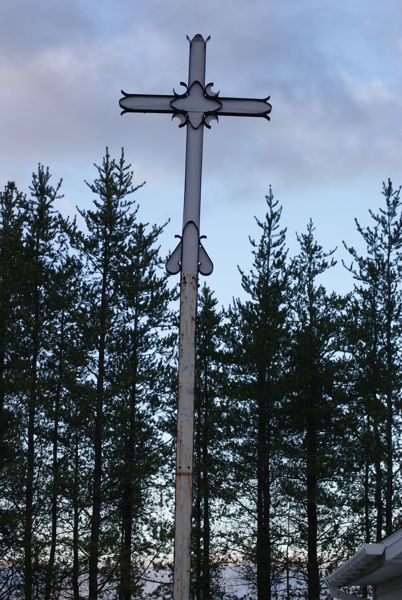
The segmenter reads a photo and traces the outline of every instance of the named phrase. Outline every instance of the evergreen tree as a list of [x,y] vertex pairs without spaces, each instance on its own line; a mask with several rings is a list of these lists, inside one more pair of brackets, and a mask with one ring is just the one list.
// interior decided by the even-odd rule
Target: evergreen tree
[[25,196],[18,190],[13,182],[9,182],[0,194],[0,500],[1,504],[0,515],[0,555],[4,561],[4,568],[2,574],[2,593],[11,595],[15,585],[15,570],[17,566],[17,557],[20,551],[20,514],[19,510],[21,498],[20,484],[21,478],[21,455],[23,454],[22,437],[16,433],[19,429],[19,412],[15,397],[18,375],[18,360],[21,335],[21,307],[22,294],[21,283],[24,266],[23,253],[23,231],[27,208]]
[[[274,541],[277,534],[273,521],[273,511],[279,474],[278,449],[279,443],[277,425],[278,410],[282,400],[288,331],[287,310],[288,278],[286,264],[285,229],[280,229],[281,209],[270,188],[266,200],[268,209],[264,221],[256,220],[262,236],[258,242],[250,239],[254,257],[253,268],[248,276],[241,270],[242,286],[248,297],[244,302],[237,300],[228,314],[231,328],[230,341],[233,361],[236,366],[233,370],[234,385],[240,401],[235,420],[243,428],[236,434],[237,442],[233,459],[236,465],[244,465],[244,473],[237,467],[236,484],[246,488],[256,485],[256,495],[253,488],[247,503],[251,501],[248,509],[256,518],[256,536],[254,549],[248,548],[247,555],[255,562],[257,571],[256,596],[259,600],[270,600],[272,596],[274,563]],[[250,473],[250,464],[254,465],[254,474]]]
[[11,457],[10,439],[7,430],[11,416],[6,407],[6,399],[10,391],[10,384],[12,364],[12,341],[17,332],[15,324],[18,320],[17,310],[20,299],[20,282],[22,267],[22,245],[24,220],[27,207],[24,195],[16,189],[14,182],[9,182],[5,187],[4,191],[0,193],[0,472]]
[[335,539],[340,523],[335,508],[341,495],[342,433],[347,430],[344,404],[342,347],[342,313],[344,301],[334,294],[328,295],[323,285],[319,283],[319,277],[335,264],[332,252],[325,252],[314,238],[314,226],[310,220],[306,233],[299,236],[300,252],[293,261],[291,270],[293,282],[292,306],[291,365],[290,394],[284,409],[286,420],[283,426],[287,434],[287,479],[284,486],[298,510],[299,539],[295,541],[294,549],[302,555],[303,549],[307,545],[307,600],[320,600],[320,565],[327,561],[326,550],[330,541]]
[[[82,270],[78,258],[65,255],[54,274],[51,298],[51,305],[54,312],[53,326],[49,334],[48,342],[52,350],[45,363],[45,382],[48,399],[45,411],[47,425],[45,433],[48,448],[46,453],[47,457],[44,469],[44,492],[50,497],[47,504],[49,523],[48,527],[49,531],[47,545],[49,554],[44,560],[46,564],[44,576],[44,599],[49,600],[67,583],[65,571],[66,556],[65,545],[70,540],[67,533],[69,529],[70,505],[67,501],[68,492],[71,414],[77,409],[71,405],[71,392],[78,386],[84,363],[84,356],[80,347],[79,310]],[[61,531],[67,532],[60,536]]]
[[[361,256],[354,247],[346,246],[353,260],[349,268],[355,279],[355,301],[353,307],[353,322],[351,351],[356,365],[356,389],[365,417],[361,438],[366,457],[364,494],[365,500],[365,538],[369,541],[372,537],[378,541],[384,536],[392,534],[395,511],[395,474],[399,472],[397,465],[399,458],[397,441],[401,428],[400,418],[401,361],[400,348],[402,299],[401,285],[402,277],[402,222],[400,189],[395,189],[390,179],[383,186],[382,194],[386,205],[376,213],[369,211],[373,221],[373,227],[362,227],[357,220],[356,225],[366,247],[366,256]],[[371,532],[371,508],[373,504],[375,512],[375,534]],[[374,482],[370,481],[370,470],[372,464],[375,473]]]
[[[110,367],[113,379],[113,415],[110,432],[113,442],[109,456],[111,474],[111,502],[117,504],[118,523],[112,520],[113,525],[120,534],[120,545],[118,553],[119,576],[118,591],[120,600],[130,600],[141,587],[139,575],[141,562],[152,549],[152,554],[160,554],[166,542],[162,523],[156,523],[151,508],[159,493],[157,476],[167,456],[161,431],[167,384],[165,375],[166,355],[170,345],[170,320],[169,304],[173,294],[167,289],[166,275],[157,272],[162,268],[162,261],[156,244],[163,227],[155,226],[148,228],[143,223],[133,223],[121,269],[120,295],[121,301],[121,312],[117,335],[111,349]],[[146,526],[157,530],[156,540],[143,536]]]
[[[383,538],[384,516],[384,504],[383,500],[384,484],[383,469],[384,445],[383,424],[386,420],[380,396],[380,384],[382,368],[382,355],[380,347],[380,332],[376,285],[372,279],[376,272],[370,266],[365,276],[367,289],[357,285],[348,306],[347,335],[347,348],[350,354],[350,375],[351,391],[350,395],[360,450],[355,457],[358,467],[353,486],[351,486],[351,499],[354,498],[352,527],[356,527],[356,519],[363,518],[353,537],[353,546],[374,541],[379,541]],[[375,285],[370,285],[370,281]]]
[[87,460],[91,453],[90,433],[93,417],[91,410],[94,403],[94,391],[93,386],[86,376],[87,348],[80,323],[80,313],[79,308],[76,312],[77,317],[75,335],[69,350],[68,363],[73,373],[67,375],[63,415],[65,431],[64,436],[65,458],[64,479],[62,491],[63,513],[63,530],[62,549],[65,557],[68,550],[63,582],[66,588],[71,588],[74,600],[82,600],[81,586],[85,588],[87,572],[88,555],[87,550],[87,533],[90,527],[91,485],[92,477],[91,462]]
[[221,404],[223,382],[222,363],[223,336],[222,315],[217,309],[217,301],[209,287],[205,283],[200,292],[196,331],[196,369],[194,471],[193,550],[193,596],[195,600],[210,600],[219,596],[218,582],[216,557],[223,547],[217,548],[219,539],[212,539],[212,532],[215,524],[215,537],[219,536],[218,524],[220,515],[218,511],[218,505],[221,498],[221,484],[219,475],[224,471],[224,461],[221,450],[223,433],[221,419],[222,408]]
[[[123,155],[115,162],[107,151],[94,182],[88,186],[97,196],[94,210],[80,211],[86,226],[85,234],[61,218],[54,209],[61,183],[53,188],[49,171],[40,165],[33,177],[29,202],[10,182],[0,196],[0,381],[2,424],[0,543],[6,568],[1,571],[0,590],[10,597],[19,586],[26,600],[39,597],[51,600],[70,587],[74,600],[80,600],[86,586],[85,575],[89,571],[89,598],[115,592],[123,600],[141,594],[143,561],[151,551],[156,555],[167,550],[170,538],[165,516],[151,513],[164,486],[164,464],[168,451],[163,426],[172,335],[168,305],[173,295],[166,287],[166,275],[160,272],[161,262],[157,240],[163,228],[137,223],[137,205],[127,197],[136,190]],[[75,250],[69,255],[68,237]]]
[[133,174],[130,170],[130,165],[126,165],[123,150],[119,161],[111,159],[108,148],[100,166],[95,165],[98,175],[92,183],[86,183],[95,197],[94,202],[95,210],[78,210],[84,220],[87,232],[83,233],[75,231],[74,244],[81,252],[87,284],[87,295],[86,299],[88,326],[87,336],[91,343],[89,354],[89,373],[93,373],[94,381],[93,431],[92,435],[93,449],[93,469],[91,525],[89,548],[89,600],[98,600],[99,559],[101,552],[101,528],[103,501],[105,418],[105,404],[110,402],[110,378],[108,372],[108,354],[113,337],[118,315],[118,291],[121,281],[121,264],[127,250],[127,240],[130,236],[135,219],[134,201],[127,198],[141,186],[133,186]]
[[39,574],[39,565],[41,561],[41,541],[38,533],[44,525],[46,510],[41,500],[41,491],[34,481],[41,481],[43,463],[42,459],[45,443],[43,428],[45,419],[46,391],[45,381],[46,375],[46,357],[53,349],[50,344],[51,333],[54,325],[54,310],[51,299],[57,265],[63,251],[63,241],[64,237],[61,220],[54,208],[55,201],[60,198],[61,180],[55,187],[50,183],[51,177],[49,170],[39,164],[37,172],[33,174],[32,184],[30,188],[31,197],[28,203],[25,226],[26,230],[24,240],[24,271],[22,275],[23,298],[21,303],[23,328],[21,343],[20,364],[22,376],[19,381],[19,388],[24,401],[24,411],[23,420],[25,428],[24,436],[26,440],[24,474],[24,488],[25,492],[23,521],[24,593],[25,600],[31,600],[34,595],[34,588],[40,584],[34,577]]

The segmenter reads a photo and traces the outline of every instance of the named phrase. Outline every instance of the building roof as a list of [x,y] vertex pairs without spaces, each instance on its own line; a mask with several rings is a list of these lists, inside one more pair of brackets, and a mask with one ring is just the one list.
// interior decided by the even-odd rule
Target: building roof
[[402,574],[402,528],[380,542],[375,544],[367,544],[347,561],[342,566],[324,579],[329,587],[338,589],[347,586],[361,586],[377,584],[381,582],[390,580]]

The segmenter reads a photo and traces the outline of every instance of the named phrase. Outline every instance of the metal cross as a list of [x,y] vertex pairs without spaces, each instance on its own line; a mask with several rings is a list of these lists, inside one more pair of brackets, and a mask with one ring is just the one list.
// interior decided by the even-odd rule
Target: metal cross
[[213,83],[205,84],[206,40],[199,33],[190,41],[189,73],[188,84],[180,83],[185,89],[184,94],[163,95],[125,94],[120,100],[121,112],[167,113],[180,120],[180,127],[187,126],[185,180],[183,223],[181,240],[167,262],[166,267],[169,274],[181,272],[180,293],[180,314],[179,381],[177,427],[175,525],[173,600],[188,600],[190,592],[190,564],[194,414],[195,366],[195,332],[198,278],[198,273],[209,275],[213,269],[213,265],[200,240],[200,210],[203,138],[204,126],[210,128],[211,121],[218,120],[218,116],[235,116],[264,117],[269,120],[269,114],[272,108],[268,101],[269,97],[262,99],[226,98],[212,91]]

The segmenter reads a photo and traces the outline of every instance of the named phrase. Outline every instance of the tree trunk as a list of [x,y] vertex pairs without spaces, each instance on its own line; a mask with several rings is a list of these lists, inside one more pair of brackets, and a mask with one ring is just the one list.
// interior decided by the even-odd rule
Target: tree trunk
[[[371,530],[370,507],[370,483],[369,479],[370,467],[370,460],[369,451],[367,447],[363,450],[365,451],[364,474],[364,521],[365,543],[366,544],[370,543],[371,537]],[[366,430],[367,434],[366,437],[368,441],[368,434],[370,429],[369,418],[367,415],[366,420]],[[368,442],[366,440],[366,445]]]
[[107,299],[106,295],[107,289],[107,272],[105,267],[103,274],[102,283],[99,328],[98,357],[98,365],[95,412],[94,433],[94,462],[93,481],[92,504],[91,527],[89,558],[89,596],[88,600],[98,600],[98,571],[99,549],[101,515],[102,495],[102,484],[103,464],[102,460],[103,444],[103,423],[104,417],[103,412],[105,369],[106,324]]
[[[136,356],[134,356],[132,370],[132,377],[130,397],[129,430],[125,445],[125,480],[123,486],[122,513],[121,512],[122,524],[122,541],[120,553],[120,573],[119,596],[119,600],[131,600],[133,591],[131,561],[132,549],[132,531],[135,506],[134,489],[134,470],[136,463],[135,449],[137,430],[137,386],[136,382],[138,365]],[[133,335],[137,336],[136,327],[135,329]]]
[[58,503],[60,480],[58,455],[59,435],[59,426],[61,394],[64,366],[64,354],[63,350],[64,340],[64,310],[61,315],[60,336],[60,345],[57,386],[56,387],[54,403],[53,428],[52,470],[52,485],[51,508],[51,539],[49,557],[46,573],[45,582],[45,600],[50,600],[54,576],[54,571],[57,537]]
[[[393,370],[394,372],[393,363],[392,334],[392,310],[389,308],[387,316],[386,347],[386,361],[387,365],[386,370],[386,458],[386,478],[385,501],[385,532],[387,536],[391,535],[393,531]],[[391,304],[391,299],[389,298],[387,303]]]
[[383,512],[384,508],[382,498],[383,472],[382,474],[381,459],[382,454],[380,434],[378,426],[377,416],[375,414],[373,426],[375,439],[375,456],[374,460],[375,478],[375,484],[374,497],[376,513],[376,542],[379,542],[383,536]]
[[99,362],[97,382],[94,430],[94,461],[93,482],[92,505],[91,527],[89,561],[89,600],[97,600],[98,596],[98,568],[101,508],[102,461],[103,427],[103,401],[105,362],[105,335],[101,334],[99,344]]
[[37,404],[38,386],[39,329],[39,316],[40,308],[39,291],[36,285],[34,289],[32,341],[32,352],[28,404],[27,450],[27,461],[25,503],[24,544],[24,594],[25,600],[32,600],[33,596],[33,563],[32,559],[33,555],[32,549],[33,543],[33,491],[35,460],[35,425]]
[[307,544],[308,556],[307,572],[308,580],[308,600],[320,600],[320,587],[319,572],[317,554],[317,533],[318,529],[317,518],[317,504],[318,482],[317,476],[318,472],[317,455],[317,433],[315,417],[310,406],[307,420],[306,441],[307,459],[306,464],[307,486],[307,514],[308,536]]
[[271,600],[271,556],[270,523],[270,459],[269,436],[269,401],[263,372],[259,372],[257,385],[258,403],[258,429],[257,452],[257,546],[256,550],[257,566],[257,596],[258,600]]
[[201,394],[199,389],[195,399],[196,405],[195,442],[195,458],[194,473],[195,485],[194,514],[193,518],[194,528],[194,534],[193,538],[194,542],[194,588],[193,592],[194,596],[194,600],[202,600],[202,579],[203,567],[201,543],[201,534],[202,528],[201,521],[202,517],[201,510],[202,499],[201,466],[202,459],[201,440],[202,409],[201,404]]
[[290,591],[291,591],[290,580],[290,567],[289,552],[290,542],[291,544],[290,537],[290,504],[288,509],[287,524],[287,533],[286,556],[286,561],[285,565],[286,575],[286,596],[285,600],[291,600]]
[[388,221],[388,242],[387,253],[385,315],[386,320],[385,324],[386,344],[386,375],[385,379],[386,409],[386,478],[385,501],[385,532],[387,536],[391,535],[393,531],[393,462],[394,458],[393,453],[393,430],[394,408],[393,404],[394,386],[394,366],[393,329],[395,299],[393,290],[391,258],[393,242],[390,223]]
[[202,441],[202,456],[201,463],[202,467],[200,481],[202,490],[203,508],[203,531],[202,535],[203,539],[202,558],[202,600],[211,600],[211,584],[210,561],[210,509],[209,486],[209,463],[210,465],[208,442],[210,438],[209,433],[209,408],[207,400],[207,389],[205,384],[205,398],[203,416]]
[[387,393],[386,422],[386,479],[385,502],[385,533],[387,537],[393,533],[393,410],[392,391]]
[[[5,451],[4,437],[5,438],[7,423],[6,425],[5,410],[5,392],[6,388],[5,383],[5,373],[6,337],[7,325],[9,318],[9,312],[8,308],[9,302],[9,296],[5,289],[7,285],[3,284],[0,290],[0,452],[2,457]],[[0,464],[0,469],[3,463],[1,459]]]
[[80,600],[79,585],[79,514],[80,516],[79,507],[79,470],[80,466],[79,461],[79,442],[78,431],[76,431],[74,449],[74,468],[73,491],[73,555],[72,580],[73,596],[74,600]]
[[34,395],[30,397],[28,416],[28,437],[27,460],[26,490],[25,495],[25,512],[24,535],[24,594],[25,600],[32,600],[33,584],[32,544],[33,540],[33,491],[34,469],[35,464],[34,459],[35,444],[34,443],[36,405],[36,399]]
[[[371,540],[371,529],[370,506],[370,482],[369,478],[370,470],[370,455],[369,450],[366,445],[365,452],[364,475],[364,522],[365,544],[369,544]],[[366,439],[369,440],[370,423],[370,419],[368,415],[366,417]],[[368,599],[368,587],[364,586],[362,590],[362,594],[364,599]],[[366,444],[368,443],[366,440]]]
[[45,600],[50,600],[54,576],[55,555],[56,551],[57,535],[58,500],[59,473],[58,456],[58,439],[59,417],[59,398],[56,398],[54,411],[55,411],[53,430],[53,473],[51,507],[51,536],[50,549],[48,563],[46,570],[45,585]]
[[119,600],[131,600],[132,596],[131,567],[132,535],[133,509],[133,485],[127,480],[124,485],[122,504],[122,541],[120,553],[120,573],[119,596]]

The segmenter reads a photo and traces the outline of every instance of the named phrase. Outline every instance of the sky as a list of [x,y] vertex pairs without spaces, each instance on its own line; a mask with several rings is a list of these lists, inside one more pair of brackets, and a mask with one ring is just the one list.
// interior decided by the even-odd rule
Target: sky
[[168,94],[187,78],[189,45],[186,36],[212,36],[207,45],[206,80],[225,96],[262,98],[270,94],[272,107],[271,120],[224,117],[205,132],[204,144],[201,233],[207,236],[204,244],[215,265],[214,272],[207,280],[222,305],[243,294],[237,265],[248,271],[252,260],[249,236],[259,239],[254,216],[263,219],[269,185],[283,208],[282,225],[287,228],[290,254],[298,253],[296,232],[304,232],[310,217],[316,226],[316,237],[326,250],[337,246],[339,263],[325,281],[327,288],[346,293],[353,283],[342,265],[342,241],[359,246],[354,219],[370,224],[369,209],[376,211],[382,202],[381,185],[389,176],[397,187],[402,183],[402,7],[400,0],[207,0],[113,0],[4,0],[0,6],[0,186],[13,179],[25,191],[38,162],[50,167],[55,183],[62,177],[64,196],[58,206],[64,215],[75,215],[77,206],[89,208],[93,199],[83,180],[92,180],[96,174],[93,164],[101,161],[106,145],[117,158],[122,147],[134,170],[136,183],[148,182],[136,193],[142,221],[153,223],[169,222],[161,237],[161,252],[166,254],[176,246],[175,235],[181,232],[184,179],[185,131],[167,115],[120,114],[118,102],[122,92]]

